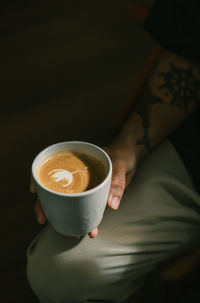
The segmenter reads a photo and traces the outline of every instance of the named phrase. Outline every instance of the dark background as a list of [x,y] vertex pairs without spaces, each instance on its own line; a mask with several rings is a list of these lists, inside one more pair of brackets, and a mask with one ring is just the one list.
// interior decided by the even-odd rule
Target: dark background
[[44,1],[31,0],[27,1],[11,1],[7,4],[1,5],[0,14],[0,113],[1,159],[0,187],[1,193],[1,293],[0,302],[31,303],[37,302],[28,285],[25,274],[26,262],[26,250],[29,243],[41,228],[36,222],[33,209],[34,198],[29,192],[29,183],[31,163],[36,154],[49,145],[57,142],[69,140],[83,140],[102,145],[107,144],[113,136],[116,126],[116,119],[120,113],[121,105],[129,99],[140,68],[151,48],[152,42],[139,23],[132,15],[129,6],[129,1],[121,0],[103,0],[99,1],[85,0],[72,0]]

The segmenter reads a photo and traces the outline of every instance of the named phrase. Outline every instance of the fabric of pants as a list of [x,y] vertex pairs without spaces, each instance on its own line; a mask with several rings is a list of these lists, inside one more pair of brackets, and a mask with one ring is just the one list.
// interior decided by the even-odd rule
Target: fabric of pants
[[145,158],[138,168],[135,176],[123,196],[119,209],[115,211],[107,207],[102,221],[99,227],[99,233],[97,238],[92,239],[87,235],[78,239],[61,235],[55,231],[50,225],[46,226],[30,245],[27,252],[27,275],[30,285],[42,303],[128,302],[130,297],[137,293],[150,273],[161,264],[197,244],[200,230],[200,197],[184,164],[172,144],[166,140]]

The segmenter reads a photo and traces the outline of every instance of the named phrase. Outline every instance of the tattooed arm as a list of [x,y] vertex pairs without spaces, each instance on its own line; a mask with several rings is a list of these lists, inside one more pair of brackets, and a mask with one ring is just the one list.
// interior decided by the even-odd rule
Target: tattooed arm
[[198,107],[200,92],[200,72],[199,65],[165,51],[161,56],[149,79],[143,94],[138,103],[134,111],[122,128],[119,134],[112,144],[106,148],[112,160],[113,166],[113,175],[108,203],[112,209],[117,209],[125,188],[130,182],[136,170],[137,165],[142,158],[174,130]]
[[123,127],[119,135],[115,141],[115,145],[120,146],[120,148],[133,150],[137,161],[138,161],[181,124],[198,106],[200,94],[200,72],[199,65],[195,63],[179,57],[166,51],[161,57],[150,78],[147,84],[147,86],[142,97],[138,103],[135,110],[130,118]]

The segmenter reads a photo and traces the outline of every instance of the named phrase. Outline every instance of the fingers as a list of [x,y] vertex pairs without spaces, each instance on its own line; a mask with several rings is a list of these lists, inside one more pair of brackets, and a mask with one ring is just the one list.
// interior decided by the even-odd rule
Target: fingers
[[89,233],[89,237],[92,238],[93,238],[97,237],[98,233],[98,228],[97,227]]
[[[34,208],[36,214],[37,222],[40,224],[45,224],[47,220],[47,219],[43,210],[40,203],[39,199],[37,199],[35,203]],[[36,190],[33,182],[32,175],[30,178],[30,192],[34,194],[35,192],[36,194]]]
[[32,175],[30,178],[30,185],[29,189],[30,187],[30,192],[32,193],[36,193],[35,187],[33,182]]
[[42,208],[38,199],[37,199],[35,203],[34,208],[36,214],[37,222],[40,224],[45,224],[47,220],[47,219]]
[[115,162],[117,163],[113,163],[113,173],[112,178],[110,191],[108,200],[108,204],[111,208],[115,210],[118,209],[123,193],[125,189],[126,181],[126,174],[124,162],[120,161]]
[[[90,238],[96,238],[98,234],[98,228],[97,227],[90,232],[88,234]],[[82,238],[80,237],[82,236],[76,236],[72,238],[78,239]]]

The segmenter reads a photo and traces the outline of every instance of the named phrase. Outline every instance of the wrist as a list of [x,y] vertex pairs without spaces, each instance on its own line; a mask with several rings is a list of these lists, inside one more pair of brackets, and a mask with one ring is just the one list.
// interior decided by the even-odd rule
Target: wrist
[[112,143],[110,146],[111,153],[112,159],[117,160],[123,162],[127,173],[134,168],[136,168],[138,163],[138,159],[134,148],[132,145],[117,137]]
[[126,130],[122,130],[119,135],[115,138],[112,144],[113,148],[119,152],[119,154],[123,155],[123,159],[128,159],[135,163],[136,167],[140,161],[144,158],[149,151],[148,150],[145,146],[144,144],[139,144],[138,142],[140,137],[138,136],[136,131],[131,133],[127,132]]

